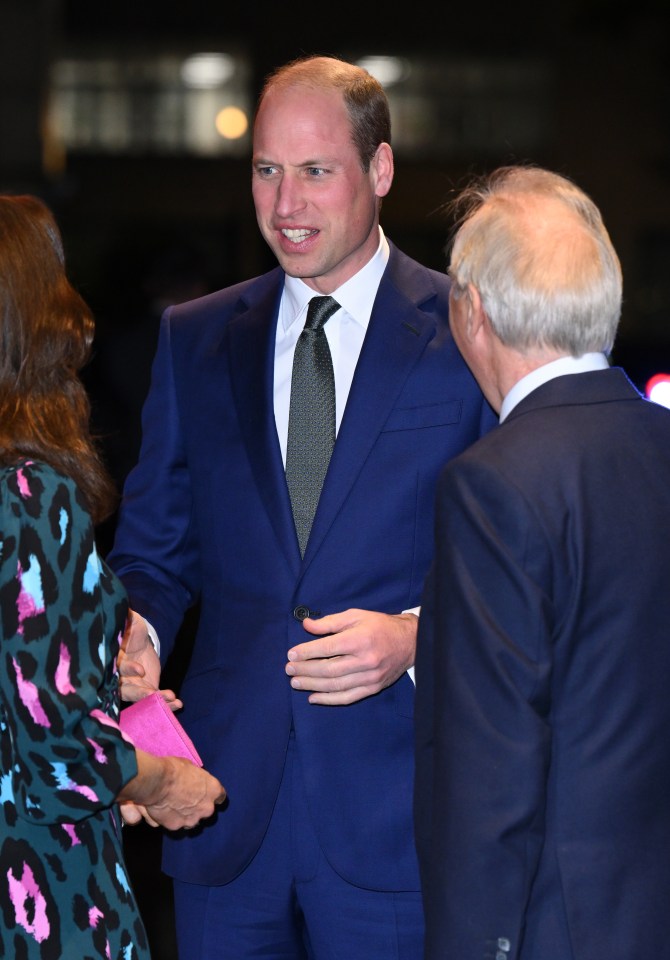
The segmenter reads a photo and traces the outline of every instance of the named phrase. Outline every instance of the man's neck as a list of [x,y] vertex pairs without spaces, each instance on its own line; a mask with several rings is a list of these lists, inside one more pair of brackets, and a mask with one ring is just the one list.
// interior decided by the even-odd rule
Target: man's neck
[[543,364],[535,365],[525,374],[517,380],[505,395],[500,410],[500,416],[501,422],[521,400],[540,386],[550,380],[560,376],[598,371],[609,368],[609,362],[605,354],[600,352],[591,352],[578,357],[563,354],[550,360]]

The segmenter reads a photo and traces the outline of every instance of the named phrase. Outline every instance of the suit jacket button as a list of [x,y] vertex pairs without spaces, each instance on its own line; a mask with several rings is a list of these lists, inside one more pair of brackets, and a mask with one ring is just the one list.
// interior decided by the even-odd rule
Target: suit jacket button
[[295,619],[301,622],[306,618],[310,616],[310,610],[307,606],[303,605],[297,605],[293,611],[293,615]]

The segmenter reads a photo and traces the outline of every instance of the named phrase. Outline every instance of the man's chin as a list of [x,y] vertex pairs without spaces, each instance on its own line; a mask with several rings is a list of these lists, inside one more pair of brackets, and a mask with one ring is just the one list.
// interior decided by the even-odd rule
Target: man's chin
[[315,273],[315,267],[313,263],[307,261],[305,257],[298,254],[293,255],[287,254],[283,251],[279,252],[275,251],[275,255],[281,267],[287,275],[305,280],[314,277]]

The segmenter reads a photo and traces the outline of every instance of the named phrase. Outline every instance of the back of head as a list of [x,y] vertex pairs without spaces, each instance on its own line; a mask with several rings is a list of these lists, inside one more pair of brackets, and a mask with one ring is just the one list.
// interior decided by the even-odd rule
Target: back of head
[[[61,361],[78,370],[84,362],[93,336],[93,322],[89,310],[68,282],[65,273],[63,249],[60,234],[50,211],[42,201],[32,196],[0,196],[0,307],[2,346],[0,357],[0,391],[18,393],[45,387],[50,376],[58,376]],[[60,352],[67,346],[69,353],[67,358]]]
[[92,314],[66,277],[61,236],[52,214],[42,201],[32,196],[0,196],[0,464],[13,464],[25,457],[42,459],[76,480],[87,498],[90,508],[97,518],[110,509],[111,503],[109,482],[99,464],[89,436],[89,402],[77,374],[89,357],[94,330]]
[[611,352],[621,312],[622,282],[620,265],[598,209],[591,199],[567,178],[540,168],[516,166],[501,168],[465,190],[456,201],[457,207],[464,211],[453,245],[449,272],[455,284],[454,295],[470,283],[477,289],[495,333],[504,344],[523,353],[539,346],[575,356],[598,351]]
[[391,124],[388,100],[381,84],[365,69],[338,58],[325,56],[310,56],[297,59],[279,68],[268,76],[261,91],[257,109],[270,91],[297,86],[304,86],[313,89],[340,90],[352,125],[352,138],[360,157],[363,170],[367,171],[380,143],[391,143]]

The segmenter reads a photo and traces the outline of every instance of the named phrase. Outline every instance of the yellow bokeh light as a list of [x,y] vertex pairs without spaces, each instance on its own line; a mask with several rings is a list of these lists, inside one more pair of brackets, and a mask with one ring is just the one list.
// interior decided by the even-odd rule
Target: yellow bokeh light
[[220,110],[216,117],[215,124],[218,132],[224,139],[239,139],[246,133],[249,125],[248,119],[244,111],[237,107],[230,106]]

